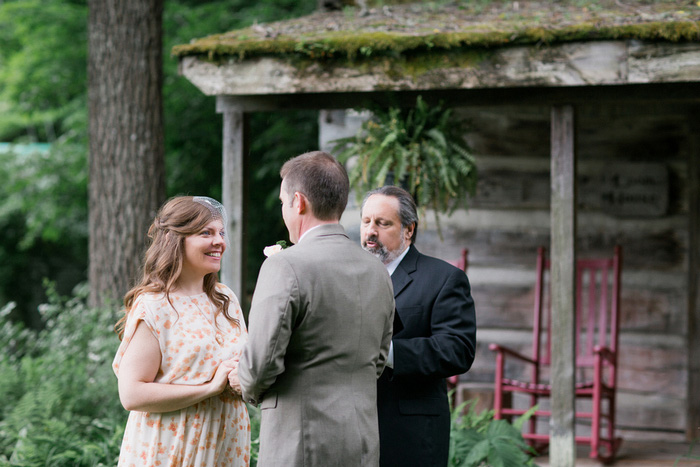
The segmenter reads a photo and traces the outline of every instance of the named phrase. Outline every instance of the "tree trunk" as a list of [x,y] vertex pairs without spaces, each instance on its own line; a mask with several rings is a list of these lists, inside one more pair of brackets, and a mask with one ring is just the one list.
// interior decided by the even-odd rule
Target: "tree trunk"
[[165,195],[162,89],[162,24],[163,0],[89,0],[89,40],[88,81],[90,150],[89,177],[89,259],[90,305],[95,306],[120,300],[136,279],[144,248],[147,230]]

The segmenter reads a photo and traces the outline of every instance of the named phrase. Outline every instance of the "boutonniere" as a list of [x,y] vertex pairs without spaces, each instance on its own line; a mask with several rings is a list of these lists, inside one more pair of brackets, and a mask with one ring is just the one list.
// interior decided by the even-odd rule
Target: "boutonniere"
[[266,246],[263,251],[264,255],[267,257],[269,257],[289,247],[290,246],[285,240],[281,240],[277,242],[276,243],[276,244],[270,246]]

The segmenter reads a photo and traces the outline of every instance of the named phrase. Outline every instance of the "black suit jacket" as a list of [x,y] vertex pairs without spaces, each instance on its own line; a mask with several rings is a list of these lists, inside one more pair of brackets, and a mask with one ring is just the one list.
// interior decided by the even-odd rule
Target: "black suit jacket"
[[471,366],[475,356],[476,334],[475,310],[466,273],[441,260],[421,254],[414,246],[410,246],[409,251],[392,275],[397,316],[401,323],[394,328],[393,343],[394,368],[385,370],[378,382],[378,406],[380,437],[380,455],[382,467],[395,466],[408,467],[447,466],[449,445],[450,413],[445,378],[466,372]]

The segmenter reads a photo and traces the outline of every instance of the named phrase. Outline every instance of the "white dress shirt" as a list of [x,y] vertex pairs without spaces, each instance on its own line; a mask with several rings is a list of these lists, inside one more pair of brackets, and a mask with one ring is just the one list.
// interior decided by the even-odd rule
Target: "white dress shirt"
[[302,234],[299,238],[296,243],[298,243],[311,231],[319,227],[324,224],[319,224],[309,229]]

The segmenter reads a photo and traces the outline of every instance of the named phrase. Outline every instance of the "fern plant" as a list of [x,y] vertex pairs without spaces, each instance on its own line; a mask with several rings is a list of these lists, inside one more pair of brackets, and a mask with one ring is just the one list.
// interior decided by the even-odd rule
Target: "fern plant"
[[471,467],[490,466],[513,467],[534,466],[534,457],[536,453],[524,440],[521,433],[523,423],[534,414],[535,408],[531,409],[511,424],[506,420],[494,420],[494,411],[490,410],[477,413],[474,407],[476,400],[471,400],[461,404],[452,411],[451,420],[449,460],[448,465],[452,467]]
[[10,319],[11,304],[0,309],[0,346],[5,350],[0,356],[0,465],[32,467],[47,466],[95,467],[116,465],[128,413],[120,406],[116,381],[111,365],[118,343],[113,327],[118,310],[91,308],[87,306],[87,288],[85,283],[76,289],[75,295],[69,299],[58,296],[53,284],[48,284],[47,294],[49,302],[39,306],[44,325],[42,330],[27,329]]
[[405,109],[391,107],[387,109],[374,108],[372,117],[363,123],[361,129],[355,136],[334,140],[333,150],[343,164],[356,157],[354,164],[349,171],[350,183],[360,199],[366,191],[385,185],[388,181],[393,184],[402,186],[410,192],[421,209],[432,208],[438,221],[438,213],[451,214],[458,207],[467,207],[467,197],[475,192],[477,177],[477,170],[474,158],[464,140],[461,125],[453,119],[451,110],[444,108],[442,103],[430,107],[419,95],[414,108]]

